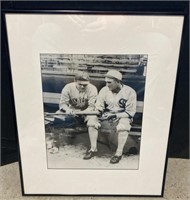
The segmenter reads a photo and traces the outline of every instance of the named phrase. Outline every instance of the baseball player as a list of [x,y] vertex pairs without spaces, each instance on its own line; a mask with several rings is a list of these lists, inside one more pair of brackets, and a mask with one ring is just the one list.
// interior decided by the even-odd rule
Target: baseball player
[[[95,108],[95,103],[97,96],[98,92],[96,87],[90,83],[89,75],[86,72],[78,71],[75,77],[75,81],[66,85],[63,89],[61,93],[61,96],[59,106],[59,110],[55,113],[57,114],[54,118],[53,124],[56,128],[60,126],[65,128],[70,127],[76,126],[87,123],[92,124],[91,120],[93,120],[93,116],[85,116],[83,115],[77,116],[74,114],[78,111],[80,111],[89,112],[94,110]],[[54,146],[49,152],[54,153],[58,152],[58,148],[60,148]],[[64,112],[64,115],[60,115],[63,114]]]
[[[110,163],[114,164],[119,162],[122,157],[124,146],[127,140],[133,118],[136,112],[136,93],[131,87],[127,86],[122,83],[122,74],[118,71],[114,70],[110,70],[106,75],[105,80],[106,86],[101,89],[98,95],[96,105],[96,109],[102,113],[103,118],[110,121],[110,125],[116,125],[116,131],[117,135],[118,143],[115,155],[111,158]],[[90,124],[91,133],[90,138],[91,149],[88,151],[84,157],[84,159],[90,159],[96,155],[97,149],[98,128],[101,126],[99,119],[96,116],[91,122],[95,124]]]

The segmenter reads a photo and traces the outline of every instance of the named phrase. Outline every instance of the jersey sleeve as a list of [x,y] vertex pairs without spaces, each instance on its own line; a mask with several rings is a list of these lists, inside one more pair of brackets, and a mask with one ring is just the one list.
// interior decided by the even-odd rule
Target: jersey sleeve
[[129,94],[129,96],[125,105],[125,111],[121,113],[118,113],[117,116],[119,118],[126,117],[133,118],[136,112],[137,98],[136,92],[132,89]]
[[90,110],[94,110],[95,108],[95,104],[97,97],[98,93],[97,88],[93,85],[92,84],[89,90],[88,99],[88,105],[87,109]]
[[66,85],[63,89],[61,93],[60,104],[59,102],[59,107],[60,111],[62,108],[64,110],[65,107],[69,107],[69,100],[70,102],[69,92],[70,88],[69,90],[69,85]]
[[104,97],[105,93],[104,88],[102,88],[99,93],[97,99],[95,106],[96,106],[96,109],[102,112],[105,108],[105,98]]
[[134,117],[134,116],[136,112],[137,97],[136,92],[133,90],[131,90],[128,100],[125,105],[125,111],[128,115],[129,114],[130,117]]

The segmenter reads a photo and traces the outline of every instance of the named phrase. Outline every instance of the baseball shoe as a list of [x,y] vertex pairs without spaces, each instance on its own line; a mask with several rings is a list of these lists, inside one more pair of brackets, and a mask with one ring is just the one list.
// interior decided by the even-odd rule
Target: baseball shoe
[[123,155],[119,156],[116,155],[112,157],[110,161],[111,164],[114,164],[119,163],[120,159],[121,161],[122,156]]
[[90,150],[89,151],[88,150],[83,158],[85,160],[91,159],[92,157],[96,156],[97,152]]

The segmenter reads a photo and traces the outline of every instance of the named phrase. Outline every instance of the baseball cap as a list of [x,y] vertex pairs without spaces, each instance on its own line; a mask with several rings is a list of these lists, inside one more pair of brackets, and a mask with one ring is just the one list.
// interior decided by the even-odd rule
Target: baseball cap
[[122,81],[122,75],[119,71],[115,70],[109,70],[105,76],[105,77],[112,78]]
[[88,74],[89,73],[87,73],[83,71],[78,71],[75,76],[75,80],[85,81],[89,81],[90,79],[90,78]]

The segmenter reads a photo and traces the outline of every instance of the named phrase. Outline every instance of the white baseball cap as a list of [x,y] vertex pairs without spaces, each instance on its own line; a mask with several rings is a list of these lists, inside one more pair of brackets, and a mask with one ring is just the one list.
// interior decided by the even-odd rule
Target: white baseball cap
[[105,77],[112,78],[122,81],[122,75],[119,71],[115,70],[109,70],[105,76]]

